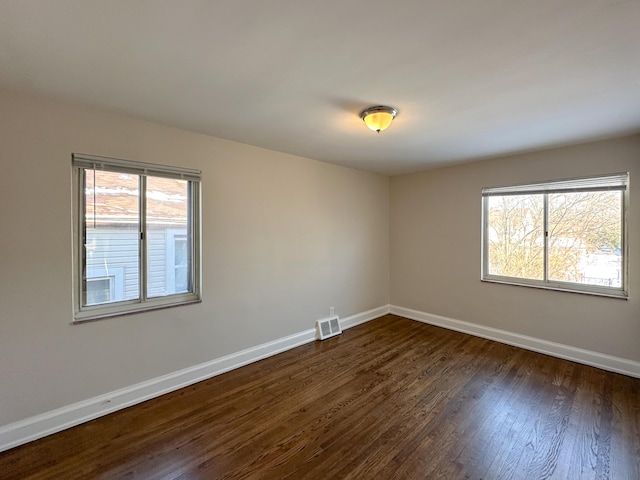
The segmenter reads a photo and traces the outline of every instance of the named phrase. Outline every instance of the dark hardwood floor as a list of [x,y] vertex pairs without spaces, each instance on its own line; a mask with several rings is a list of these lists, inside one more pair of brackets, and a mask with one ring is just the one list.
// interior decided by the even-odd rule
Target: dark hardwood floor
[[389,315],[344,332],[340,337],[309,344],[116,413],[0,454],[0,479],[144,478],[163,479],[542,479],[640,479],[640,380]]

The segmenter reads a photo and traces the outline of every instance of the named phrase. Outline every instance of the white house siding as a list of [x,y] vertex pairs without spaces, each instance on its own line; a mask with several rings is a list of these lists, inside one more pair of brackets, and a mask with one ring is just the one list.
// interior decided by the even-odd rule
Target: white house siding
[[[123,282],[114,288],[114,292],[122,292],[122,297],[116,296],[112,301],[135,299],[139,297],[138,251],[139,245],[137,229],[101,228],[97,230],[87,229],[87,278],[111,277],[113,282]],[[174,267],[175,259],[168,259],[168,228],[164,226],[160,228],[151,228],[148,232],[148,269],[149,273],[147,289],[148,296],[156,296],[174,293],[172,286],[174,283],[170,276]],[[174,227],[173,232],[187,233],[185,228],[177,230]],[[169,236],[172,241],[174,236]]]
[[148,231],[149,238],[148,245],[149,254],[148,255],[148,283],[147,288],[149,296],[155,296],[164,295],[168,294],[167,287],[167,241],[166,228],[155,228]]
[[[113,281],[122,282],[123,298],[114,298],[113,300],[135,299],[139,297],[138,253],[139,245],[137,228],[133,229],[100,228],[96,230],[87,229],[87,245],[86,266],[88,278],[106,276],[112,276]],[[123,275],[116,276],[121,271]]]

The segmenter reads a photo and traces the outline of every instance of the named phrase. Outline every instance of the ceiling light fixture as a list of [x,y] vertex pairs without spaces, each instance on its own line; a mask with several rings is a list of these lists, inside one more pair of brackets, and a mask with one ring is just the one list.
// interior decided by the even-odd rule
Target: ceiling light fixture
[[373,106],[367,108],[360,113],[360,116],[366,124],[368,128],[379,133],[389,127],[391,123],[398,113],[396,109],[388,106]]

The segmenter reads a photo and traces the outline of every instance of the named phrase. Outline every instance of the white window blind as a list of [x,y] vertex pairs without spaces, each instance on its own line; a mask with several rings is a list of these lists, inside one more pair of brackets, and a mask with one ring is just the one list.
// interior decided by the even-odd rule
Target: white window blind
[[608,191],[615,190],[622,191],[626,190],[628,182],[628,172],[593,177],[589,177],[576,179],[569,179],[547,182],[498,187],[490,187],[482,189],[482,197],[495,196],[554,193],[602,191]]
[[136,175],[170,178],[191,181],[201,181],[201,171],[193,169],[181,168],[153,164],[142,162],[136,162],[83,154],[72,154],[72,163],[73,167],[82,168],[93,170],[104,170],[114,172]]

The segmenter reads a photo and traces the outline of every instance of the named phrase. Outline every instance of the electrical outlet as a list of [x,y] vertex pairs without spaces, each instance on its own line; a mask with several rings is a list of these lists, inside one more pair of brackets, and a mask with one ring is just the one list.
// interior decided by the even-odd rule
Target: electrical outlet
[[328,315],[333,316],[335,315],[335,309],[332,305],[332,307],[330,307],[329,312],[330,310],[330,314]]

